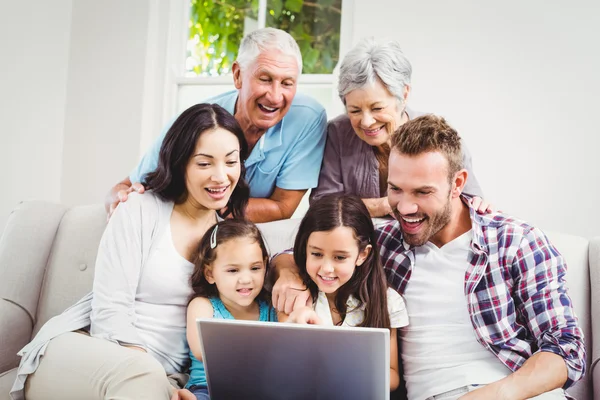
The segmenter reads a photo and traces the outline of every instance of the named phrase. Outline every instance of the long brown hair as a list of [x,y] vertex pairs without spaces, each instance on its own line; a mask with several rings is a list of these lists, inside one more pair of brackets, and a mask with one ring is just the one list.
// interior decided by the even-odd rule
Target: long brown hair
[[376,246],[375,230],[368,211],[361,199],[356,196],[342,195],[338,194],[323,197],[312,204],[300,224],[294,247],[294,259],[299,268],[300,275],[306,285],[309,289],[314,301],[318,295],[318,287],[311,279],[306,269],[308,239],[313,232],[327,232],[339,227],[347,227],[352,228],[360,254],[370,243],[372,249],[360,268],[356,268],[350,280],[340,287],[335,298],[335,306],[343,320],[348,312],[346,303],[350,295],[354,296],[359,302],[358,308],[364,306],[364,319],[359,326],[364,327],[390,328],[390,320],[387,305],[387,283],[385,275]]
[[[199,244],[193,273],[190,278],[190,283],[194,293],[190,296],[190,301],[197,297],[203,297],[210,298],[219,296],[218,290],[215,284],[210,284],[205,277],[205,272],[216,259],[219,246],[227,241],[239,238],[250,238],[260,246],[265,267],[267,269],[269,255],[263,238],[259,230],[255,224],[246,220],[227,219],[219,222],[211,227],[204,235]],[[264,287],[256,298],[264,301],[269,302],[270,298],[268,291]],[[214,243],[211,247],[211,239]]]
[[218,104],[195,104],[186,110],[176,119],[164,138],[159,153],[157,168],[143,179],[146,189],[152,190],[162,198],[179,204],[185,201],[188,195],[185,182],[186,166],[192,155],[199,137],[203,134],[219,127],[234,134],[238,140],[240,148],[240,177],[231,195],[224,212],[218,211],[222,218],[231,214],[234,218],[244,218],[249,196],[249,187],[245,180],[245,162],[248,155],[248,146],[243,131],[234,117]]

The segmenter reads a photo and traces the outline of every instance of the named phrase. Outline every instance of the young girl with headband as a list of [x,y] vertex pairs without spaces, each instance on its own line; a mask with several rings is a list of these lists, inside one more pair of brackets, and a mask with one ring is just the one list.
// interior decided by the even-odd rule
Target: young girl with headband
[[[187,338],[190,348],[191,363],[190,378],[186,387],[199,400],[209,399],[205,372],[202,360],[201,347],[196,322],[196,318],[210,318],[267,321],[277,321],[276,312],[270,305],[269,293],[263,288],[268,260],[268,253],[260,231],[253,223],[242,220],[229,219],[217,223],[200,242],[194,270],[190,280],[194,294],[188,306],[187,317]],[[190,397],[180,392],[180,398]]]

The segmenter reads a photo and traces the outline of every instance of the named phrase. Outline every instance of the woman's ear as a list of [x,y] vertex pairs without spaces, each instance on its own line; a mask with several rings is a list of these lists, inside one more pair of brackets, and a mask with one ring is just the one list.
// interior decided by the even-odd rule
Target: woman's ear
[[410,85],[406,85],[404,86],[403,95],[403,100],[405,104],[407,100],[411,90],[411,86]]
[[207,266],[205,266],[204,272],[204,276],[206,280],[209,284],[214,284],[215,282],[212,272],[211,268],[210,268]]
[[356,264],[357,266],[361,266],[367,258],[372,250],[372,244],[371,246],[370,244],[366,246],[364,250],[359,253]]

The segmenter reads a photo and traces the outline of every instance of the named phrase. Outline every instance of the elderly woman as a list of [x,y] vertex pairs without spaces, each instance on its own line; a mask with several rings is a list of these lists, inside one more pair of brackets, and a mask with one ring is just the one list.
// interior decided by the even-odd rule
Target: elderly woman
[[[327,141],[318,186],[311,194],[311,202],[327,194],[340,192],[359,196],[367,206],[372,217],[387,216],[391,211],[387,198],[387,182],[390,135],[402,124],[423,114],[415,111],[407,107],[412,69],[411,64],[402,52],[398,43],[394,41],[378,43],[372,38],[361,40],[344,58],[341,65],[338,89],[339,95],[346,108],[346,115],[342,115],[329,122]],[[463,163],[469,174],[464,192],[481,198],[482,191],[473,173],[470,154],[466,150],[463,155]],[[485,211],[489,206],[476,197],[480,211]]]
[[14,399],[132,399],[168,400],[186,380],[182,373],[186,371],[189,357],[186,335],[186,307],[192,291],[189,281],[193,268],[192,260],[198,243],[208,229],[220,219],[219,210],[225,209],[223,216],[242,218],[249,196],[249,189],[243,178],[248,150],[243,132],[234,117],[218,105],[198,104],[183,112],[168,131],[160,150],[157,168],[145,178],[149,193],[132,195],[128,201],[120,204],[111,218],[102,237],[97,255],[92,292],[62,314],[48,321],[32,341],[19,353],[22,357],[16,381],[11,392]]

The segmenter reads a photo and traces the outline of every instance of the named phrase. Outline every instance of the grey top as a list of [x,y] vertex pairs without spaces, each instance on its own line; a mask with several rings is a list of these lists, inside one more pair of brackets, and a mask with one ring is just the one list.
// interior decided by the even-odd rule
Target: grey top
[[[317,188],[313,189],[310,198],[311,202],[327,194],[340,193],[357,195],[361,198],[380,198],[379,173],[379,164],[371,146],[358,137],[351,125],[349,117],[343,114],[329,122],[327,128],[327,140]],[[463,164],[468,173],[468,179],[464,189],[465,193],[476,196],[483,196],[481,188],[472,170],[472,162],[470,153],[462,140],[463,158]],[[406,108],[410,120],[425,114]]]
[[[136,325],[136,302],[138,283],[143,276],[145,268],[156,252],[157,245],[161,243],[160,238],[165,235],[173,208],[173,203],[164,201],[150,191],[142,195],[132,192],[127,202],[120,204],[111,218],[101,240],[95,266],[93,290],[61,314],[54,317],[44,324],[34,339],[18,353],[21,357],[16,380],[11,390],[12,399],[24,399],[24,385],[28,375],[35,372],[50,340],[61,334],[91,326],[90,331],[92,336],[122,344],[134,345],[145,348],[149,345]],[[185,342],[185,331],[182,332],[182,342]],[[173,287],[165,291],[181,289]],[[185,306],[180,311],[185,315]],[[179,281],[176,286],[182,286]]]

